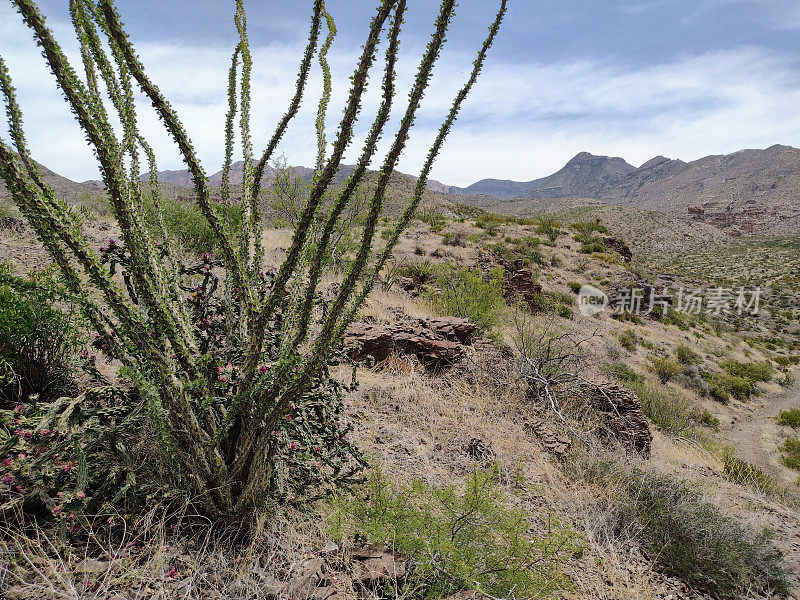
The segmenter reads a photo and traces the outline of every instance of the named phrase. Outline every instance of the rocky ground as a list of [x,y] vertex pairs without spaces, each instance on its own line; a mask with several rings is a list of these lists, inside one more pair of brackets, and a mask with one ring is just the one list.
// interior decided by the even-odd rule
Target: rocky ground
[[[533,531],[548,531],[554,517],[570,525],[577,549],[559,558],[569,583],[557,593],[561,598],[656,599],[694,599],[707,597],[663,570],[637,543],[598,528],[610,490],[573,478],[568,465],[572,454],[609,457],[640,469],[679,476],[725,511],[758,528],[770,528],[791,572],[794,599],[800,597],[800,523],[797,510],[797,473],[782,465],[777,443],[789,434],[771,420],[780,410],[800,405],[800,391],[762,383],[760,398],[721,404],[683,375],[662,382],[653,371],[653,358],[672,357],[680,345],[700,356],[702,368],[716,371],[725,358],[757,362],[797,353],[797,329],[778,330],[773,313],[750,322],[744,338],[733,319],[692,318],[678,324],[646,315],[636,320],[615,318],[611,310],[587,317],[578,311],[576,288],[589,283],[609,292],[630,284],[658,290],[662,285],[697,285],[700,276],[677,268],[669,274],[658,270],[636,253],[584,254],[567,222],[553,244],[536,244],[536,261],[522,265],[501,251],[528,237],[544,238],[530,222],[502,220],[492,224],[445,214],[443,227],[417,221],[403,237],[395,255],[394,272],[384,272],[385,285],[374,292],[345,338],[352,358],[366,361],[358,371],[359,387],[347,397],[347,416],[355,425],[358,444],[386,478],[398,485],[416,480],[462,490],[471,471],[492,464],[501,471],[508,503],[530,514]],[[310,511],[289,511],[265,516],[249,546],[233,549],[231,528],[214,528],[189,514],[165,517],[154,512],[133,524],[120,517],[121,530],[99,522],[82,547],[64,547],[56,532],[4,529],[0,552],[6,561],[24,565],[25,580],[13,580],[0,570],[6,598],[283,598],[320,600],[386,596],[414,565],[384,544],[358,539],[334,539],[330,532],[331,505],[323,504]],[[485,271],[501,267],[504,297],[526,304],[533,326],[577,339],[580,377],[594,385],[577,393],[597,413],[602,402],[589,402],[595,389],[615,389],[608,365],[623,364],[649,387],[667,390],[684,399],[694,415],[704,411],[719,422],[718,430],[694,419],[683,431],[668,431],[647,420],[638,404],[625,413],[624,391],[606,410],[613,438],[603,443],[572,429],[586,417],[572,405],[566,422],[558,412],[533,404],[519,370],[520,325],[509,312],[492,331],[480,331],[467,318],[444,314],[434,301],[436,282],[415,280],[421,265],[456,265]],[[12,262],[22,271],[44,268],[48,262],[25,226],[6,226],[0,234],[0,261]],[[769,491],[732,478],[726,470],[726,448],[777,482]],[[287,230],[270,230],[265,237],[267,260],[278,264],[290,237]],[[88,222],[87,233],[99,245],[115,232],[107,223]],[[754,340],[778,336],[786,343],[771,348]],[[351,368],[343,364],[335,370],[344,381],[351,377]],[[469,600],[474,593],[466,589],[453,600]]]

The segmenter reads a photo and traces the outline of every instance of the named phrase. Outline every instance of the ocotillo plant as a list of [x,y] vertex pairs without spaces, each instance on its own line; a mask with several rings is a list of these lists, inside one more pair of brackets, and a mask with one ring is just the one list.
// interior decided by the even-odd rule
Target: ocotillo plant
[[[301,58],[294,95],[259,158],[254,157],[250,120],[252,62],[243,0],[235,0],[235,22],[238,38],[229,73],[221,202],[213,202],[207,177],[177,113],[147,73],[124,28],[114,0],[70,0],[70,15],[81,50],[82,74],[71,64],[33,0],[11,0],[38,43],[57,83],[95,153],[121,237],[98,252],[89,245],[67,206],[46,184],[27,147],[20,110],[7,66],[0,59],[0,82],[7,110],[11,143],[0,142],[0,171],[13,197],[61,271],[65,283],[98,334],[98,346],[121,363],[147,399],[153,427],[160,437],[165,465],[177,484],[200,497],[211,513],[236,515],[275,496],[296,494],[312,486],[335,484],[353,475],[353,453],[345,433],[337,430],[340,391],[327,375],[326,362],[371,289],[422,198],[430,169],[480,72],[505,15],[507,0],[502,0],[464,86],[457,92],[425,161],[406,209],[382,246],[374,244],[386,189],[403,151],[455,14],[455,0],[442,0],[431,37],[420,60],[408,99],[368,200],[368,210],[353,257],[335,296],[322,313],[315,309],[336,229],[361,185],[389,121],[396,94],[396,67],[406,0],[380,0],[352,75],[344,111],[329,146],[324,125],[331,89],[331,76],[326,57],[336,31],[323,0],[314,0],[307,45]],[[324,82],[316,124],[318,154],[315,174],[284,262],[276,272],[263,272],[261,196],[267,166],[302,101],[316,54]],[[135,94],[144,93],[177,147],[192,177],[195,198],[218,243],[219,257],[205,256],[198,266],[182,265],[164,228],[154,152],[139,130]],[[323,202],[354,135],[369,76],[384,45],[382,97],[354,170],[331,202]],[[234,194],[230,182],[234,141],[238,136],[244,159],[241,190]],[[226,211],[234,204],[240,207],[241,225],[235,228]],[[141,161],[149,163],[149,181],[141,181]]]

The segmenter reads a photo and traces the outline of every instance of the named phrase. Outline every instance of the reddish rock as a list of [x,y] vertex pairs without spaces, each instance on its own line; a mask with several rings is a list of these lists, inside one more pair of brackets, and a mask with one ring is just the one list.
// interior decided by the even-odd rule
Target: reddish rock
[[391,353],[393,349],[393,342],[392,333],[385,327],[380,325],[364,323],[353,323],[348,328],[345,334],[345,345],[351,358],[362,360],[370,355],[377,361],[385,360]]
[[435,319],[408,321],[386,326],[364,323],[352,323],[345,334],[345,346],[351,358],[359,361],[371,356],[378,362],[386,360],[394,351],[416,356],[426,368],[436,369],[452,365],[464,356],[465,351],[464,346],[471,344],[476,327],[467,320],[453,317]]
[[472,345],[473,337],[477,327],[466,319],[455,317],[444,317],[431,319],[423,322],[427,324],[433,332],[447,340],[453,341],[457,341],[465,345]]
[[539,296],[542,291],[542,286],[536,282],[530,269],[522,268],[515,271],[506,271],[506,273],[503,284],[505,298],[509,300],[519,300],[525,302],[533,309],[537,309],[540,307]]
[[704,220],[706,215],[705,206],[691,206],[687,209],[690,216],[698,220]]

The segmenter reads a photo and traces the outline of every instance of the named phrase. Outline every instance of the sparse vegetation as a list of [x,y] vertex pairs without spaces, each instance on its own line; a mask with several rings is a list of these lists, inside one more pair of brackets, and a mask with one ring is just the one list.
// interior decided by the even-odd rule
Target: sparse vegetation
[[800,471],[800,439],[796,436],[793,436],[786,438],[780,448],[783,453],[781,459],[784,465],[793,470]]
[[626,364],[623,362],[619,361],[605,365],[603,366],[603,372],[614,379],[623,383],[644,382],[644,377],[637,373]]
[[760,469],[738,458],[732,450],[726,450],[722,455],[724,468],[723,473],[726,478],[741,485],[755,489],[762,492],[769,492],[775,488],[775,480]]
[[414,561],[415,568],[401,589],[392,592],[404,597],[443,598],[469,588],[496,597],[550,598],[557,590],[570,586],[560,566],[578,550],[578,538],[569,527],[551,518],[544,533],[533,534],[527,511],[506,507],[503,493],[492,473],[477,471],[468,477],[466,488],[462,493],[450,487],[436,488],[417,480],[406,486],[399,487],[389,484],[378,471],[372,475],[365,495],[339,499],[330,520],[334,537],[339,540],[363,535],[368,541],[384,543]]
[[638,337],[634,331],[629,328],[622,333],[617,336],[617,338],[621,346],[630,352],[634,352],[636,349],[638,341]]
[[679,345],[675,350],[676,357],[681,364],[686,366],[695,365],[702,363],[702,357],[685,345]]
[[657,427],[666,433],[677,436],[685,435],[698,420],[697,410],[689,399],[679,391],[663,387],[655,387],[641,380],[634,380],[628,384],[637,395],[641,403],[643,412]]
[[650,368],[657,376],[662,383],[667,383],[684,370],[680,363],[668,357],[656,356],[652,356],[648,358]]
[[633,469],[627,470],[611,462],[593,461],[577,467],[582,477],[606,485],[612,492],[611,505],[602,521],[595,519],[593,527],[606,529],[635,540],[661,568],[685,581],[694,588],[704,591],[718,598],[733,599],[744,592],[786,592],[788,588],[787,573],[779,552],[772,546],[767,531],[758,532],[727,516],[684,483],[666,475]]
[[466,267],[453,267],[449,265],[440,265],[434,269],[433,282],[435,288],[426,293],[426,297],[433,306],[443,314],[467,318],[484,331],[490,331],[497,325],[505,304],[502,293],[502,269],[498,268],[490,272],[486,279],[479,270]]
[[780,425],[787,426],[796,429],[800,428],[800,408],[793,408],[781,412],[776,418],[776,422]]

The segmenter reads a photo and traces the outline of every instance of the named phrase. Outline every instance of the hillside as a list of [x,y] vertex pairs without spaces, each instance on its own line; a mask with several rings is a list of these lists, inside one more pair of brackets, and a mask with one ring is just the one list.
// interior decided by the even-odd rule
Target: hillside
[[[756,233],[785,235],[800,232],[800,150],[787,146],[775,145],[763,150],[744,150],[726,155],[713,155],[689,162],[658,156],[635,168],[620,159],[580,153],[558,172],[550,176],[529,182],[485,180],[465,189],[504,200],[514,197],[536,200],[579,197],[690,218],[695,221],[709,224],[733,236]],[[494,204],[485,200],[475,199],[474,204],[495,210],[524,211],[518,204]],[[542,203],[530,202],[533,207]]]
[[[746,257],[726,252],[658,266],[635,253],[631,264],[613,249],[610,235],[589,224],[597,215],[610,225],[647,213],[626,207],[599,204],[588,209],[558,206],[561,225],[545,237],[537,220],[482,215],[454,218],[430,208],[404,234],[379,285],[358,315],[363,331],[398,330],[421,346],[395,346],[384,360],[366,360],[356,372],[358,383],[345,396],[345,419],[353,425],[353,441],[369,456],[369,480],[338,498],[299,508],[280,507],[246,548],[215,540],[204,521],[181,516],[178,525],[162,516],[157,502],[143,516],[115,515],[116,525],[80,522],[68,543],[48,548],[14,529],[16,542],[0,546],[0,558],[13,566],[14,584],[5,591],[10,599],[33,600],[43,584],[74,598],[89,588],[96,598],[270,597],[283,587],[300,600],[338,597],[374,599],[362,568],[365,561],[424,561],[433,528],[460,524],[463,491],[476,491],[478,519],[463,518],[472,539],[456,538],[481,561],[488,548],[509,564],[516,547],[502,542],[509,518],[524,519],[524,534],[542,545],[530,548],[547,556],[521,598],[642,600],[709,600],[703,586],[716,585],[711,570],[696,576],[681,560],[685,551],[710,570],[718,559],[738,573],[754,564],[760,578],[776,577],[780,567],[767,551],[776,547],[789,570],[786,583],[794,591],[800,586],[796,474],[782,462],[781,445],[795,433],[773,417],[798,405],[792,365],[799,349],[796,306],[780,287],[766,291],[760,316],[667,313],[627,314],[606,310],[592,316],[581,313],[577,288],[590,284],[610,294],[626,286],[698,286],[744,262],[776,270],[763,279],[771,283],[788,274],[779,263],[796,261],[796,245],[768,265],[763,254]],[[608,426],[573,386],[569,373],[602,386],[620,385],[635,393],[637,408],[627,407],[623,418],[647,423],[640,453],[613,437],[619,422]],[[0,257],[24,272],[45,267],[49,261],[30,231],[0,228]],[[423,339],[421,323],[457,315],[481,326],[469,344]],[[551,373],[559,412],[541,401],[530,370],[553,343],[569,358]],[[292,237],[290,229],[269,229],[264,233],[265,268],[277,268]],[[83,227],[93,247],[119,234],[113,222],[88,220]],[[756,382],[727,375],[729,365],[769,365],[769,375]],[[747,591],[762,579],[740,583],[742,596],[726,592],[722,598],[778,598],[768,591]],[[434,563],[441,568],[457,568],[459,553],[446,544]],[[383,570],[373,584],[408,586],[421,572],[410,569],[403,583]],[[430,367],[425,351],[454,351],[455,363]],[[344,363],[331,368],[342,382],[352,381],[353,366]],[[385,554],[379,541],[389,538],[399,554]],[[402,177],[394,190],[408,194],[411,179]],[[666,510],[649,505],[669,493]],[[766,526],[775,534],[765,542],[757,534]],[[604,251],[589,251],[596,238],[604,241]],[[335,275],[323,292],[332,294],[338,283]],[[715,544],[712,554],[703,554],[705,542]],[[386,513],[368,512],[375,501]],[[679,540],[665,549],[661,537]],[[702,493],[704,505],[688,489]],[[448,503],[440,511],[436,497]]]

